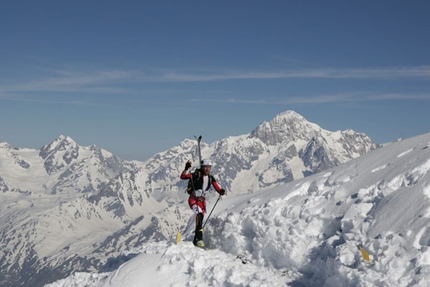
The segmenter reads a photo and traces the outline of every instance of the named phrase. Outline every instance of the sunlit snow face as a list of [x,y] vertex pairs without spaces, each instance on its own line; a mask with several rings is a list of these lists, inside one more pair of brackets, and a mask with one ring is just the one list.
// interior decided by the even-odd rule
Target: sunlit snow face
[[208,175],[210,173],[211,167],[212,166],[207,165],[206,166],[202,166],[202,171],[204,175]]

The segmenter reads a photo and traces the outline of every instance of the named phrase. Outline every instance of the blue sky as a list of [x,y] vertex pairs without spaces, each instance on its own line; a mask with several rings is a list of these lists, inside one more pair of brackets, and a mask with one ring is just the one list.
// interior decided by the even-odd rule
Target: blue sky
[[8,142],[17,147],[40,148],[61,134],[70,136],[80,145],[97,145],[123,158],[142,160],[176,145],[184,139],[200,135],[209,143],[227,137],[249,133],[263,121],[268,121],[283,111],[294,110],[327,130],[343,130],[349,128],[365,133],[378,143],[430,132],[430,1],[145,1],[2,1],[0,12],[0,118],[3,123],[0,127],[0,142]]

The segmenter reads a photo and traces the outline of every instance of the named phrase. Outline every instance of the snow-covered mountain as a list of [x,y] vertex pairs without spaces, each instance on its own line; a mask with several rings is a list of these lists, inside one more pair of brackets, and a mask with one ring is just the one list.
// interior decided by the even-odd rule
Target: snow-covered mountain
[[[309,122],[300,115],[293,111],[287,111],[278,115],[269,122],[263,122],[249,134],[231,137],[210,144],[202,143],[202,158],[211,158],[215,165],[212,171],[221,185],[234,194],[246,193],[271,187],[310,175],[340,164],[364,154],[378,147],[367,135],[350,130],[331,132],[323,129],[317,125]],[[172,190],[178,187],[178,170],[182,170],[185,162],[189,159],[198,159],[195,142],[187,139],[177,146],[169,150],[158,154],[141,164],[136,163],[150,175],[153,182],[167,190]]]
[[[184,228],[190,216],[184,191],[186,183],[179,180],[179,174],[188,159],[197,160],[195,140],[186,140],[169,150],[158,154],[144,162],[130,162],[122,160],[108,152],[95,146],[85,147],[80,146],[67,136],[60,136],[50,144],[43,147],[39,150],[16,148],[6,143],[0,143],[0,286],[41,286],[45,283],[67,276],[73,271],[90,271],[110,269],[112,259],[131,248],[142,246],[144,242],[165,240]],[[215,163],[213,171],[221,186],[227,189],[230,196],[266,189],[336,166],[376,148],[375,144],[365,135],[349,131],[329,132],[309,122],[293,111],[287,111],[260,125],[250,134],[228,138],[210,144],[202,143],[202,157],[211,157]],[[208,199],[216,195],[209,194]]]
[[99,273],[76,272],[71,276],[46,286],[51,287],[81,286],[98,287],[179,286],[321,286],[325,287],[368,286],[391,287],[430,286],[430,134],[425,134],[388,145],[341,165],[317,174],[256,193],[224,198],[217,206],[205,230],[206,251],[195,247],[190,243],[193,228],[191,223],[185,233],[186,240],[176,244],[171,240],[148,243],[128,250],[112,262],[113,271],[103,270]]
[[0,190],[4,193],[8,191],[20,193],[30,193],[49,194],[66,193],[70,195],[77,193],[84,193],[97,191],[105,185],[111,179],[116,176],[121,172],[125,170],[133,169],[133,164],[120,159],[109,152],[95,146],[85,147],[80,146],[69,137],[61,135],[50,144],[45,146],[39,150],[16,148],[6,143],[0,143]]
[[[15,148],[6,143],[0,144],[0,250],[1,265],[0,278],[0,286],[37,286],[46,279],[33,275],[38,272],[48,279],[55,278],[65,270],[69,270],[82,255],[92,249],[91,245],[111,234],[124,225],[113,221],[104,221],[100,214],[100,210],[83,198],[102,189],[116,176],[123,171],[135,169],[134,165],[122,160],[110,153],[95,146],[81,148],[70,137],[60,136],[50,144],[43,147],[39,150]],[[81,266],[93,266],[87,262],[80,262]],[[80,252],[75,252],[72,247],[79,248]]]

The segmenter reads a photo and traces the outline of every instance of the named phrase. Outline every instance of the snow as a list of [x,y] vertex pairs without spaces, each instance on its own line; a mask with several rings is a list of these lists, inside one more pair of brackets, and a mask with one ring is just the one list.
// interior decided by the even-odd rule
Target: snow
[[[206,250],[194,247],[191,243],[193,224],[192,219],[182,236],[183,241],[175,245],[174,240],[148,243],[138,248],[131,249],[122,255],[130,260],[123,262],[113,259],[109,271],[98,273],[88,273],[76,272],[71,276],[48,285],[49,287],[86,286],[241,286],[429,286],[430,272],[430,133],[390,144],[330,170],[256,193],[224,198],[218,204],[205,230]],[[360,247],[370,254],[370,262],[364,261],[360,252]],[[209,200],[208,210],[212,209],[217,198],[213,195]]]

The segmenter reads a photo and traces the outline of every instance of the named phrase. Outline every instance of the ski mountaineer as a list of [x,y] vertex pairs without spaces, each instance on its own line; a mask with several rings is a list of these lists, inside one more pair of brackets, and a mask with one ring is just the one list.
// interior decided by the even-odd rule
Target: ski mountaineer
[[192,173],[188,173],[188,171],[191,167],[191,160],[186,163],[184,171],[181,173],[180,178],[184,180],[187,179],[189,180],[187,189],[187,193],[190,195],[188,201],[189,206],[193,211],[196,216],[196,223],[195,234],[193,244],[198,247],[204,247],[203,236],[203,227],[202,227],[204,215],[206,212],[206,205],[205,192],[213,186],[217,192],[221,195],[225,195],[225,190],[220,187],[217,183],[214,177],[210,174],[212,163],[209,159],[206,159],[201,162],[201,168],[196,170]]

